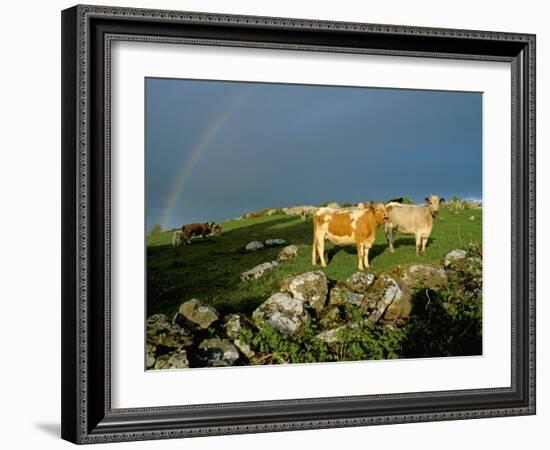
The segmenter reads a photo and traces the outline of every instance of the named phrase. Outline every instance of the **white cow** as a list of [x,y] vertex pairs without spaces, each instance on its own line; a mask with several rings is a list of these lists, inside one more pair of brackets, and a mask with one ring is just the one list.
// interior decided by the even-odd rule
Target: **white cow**
[[395,232],[399,232],[403,234],[411,234],[415,235],[416,243],[416,254],[425,253],[428,240],[431,233],[435,217],[437,216],[440,205],[444,200],[436,195],[427,196],[425,205],[406,205],[394,202],[389,202],[385,207],[392,206],[391,210],[389,210],[389,220],[385,226],[386,237],[389,246],[390,252],[394,253],[393,238]]
[[175,230],[172,237],[172,243],[173,247],[177,247],[182,245],[183,243],[183,234],[182,230]]

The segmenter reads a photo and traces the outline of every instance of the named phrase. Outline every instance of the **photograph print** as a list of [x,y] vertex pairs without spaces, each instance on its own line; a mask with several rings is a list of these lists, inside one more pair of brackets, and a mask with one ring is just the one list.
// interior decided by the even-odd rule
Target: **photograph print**
[[472,92],[184,79],[145,78],[145,156],[146,334],[145,369],[155,370],[474,356],[482,355],[482,150],[482,92]]

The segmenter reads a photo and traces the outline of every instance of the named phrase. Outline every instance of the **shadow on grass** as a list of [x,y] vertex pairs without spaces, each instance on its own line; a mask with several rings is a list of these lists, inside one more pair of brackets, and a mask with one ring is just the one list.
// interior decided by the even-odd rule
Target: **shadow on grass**
[[241,273],[257,265],[275,258],[281,247],[267,247],[255,252],[244,251],[245,244],[255,240],[262,242],[271,238],[284,239],[288,244],[301,245],[312,245],[312,225],[310,220],[302,222],[299,218],[289,216],[235,228],[224,232],[220,238],[194,239],[190,244],[175,248],[168,244],[147,247],[147,314],[161,313],[172,314],[182,302],[195,297],[215,306],[223,314],[234,312],[250,312],[265,300],[265,287],[278,291],[278,286],[264,286],[263,290],[258,288],[257,283],[243,284],[240,280]]
[[[334,246],[326,251],[327,261],[327,265],[339,252],[344,252],[350,255],[353,255],[357,257],[357,249],[355,245],[347,245],[343,246]],[[387,248],[387,244],[374,244],[369,251],[368,259],[369,263],[379,255]]]
[[[396,249],[402,246],[405,247],[405,246],[409,246],[413,248],[414,250],[416,247],[416,242],[414,237],[401,237],[393,240],[394,246]],[[429,248],[436,240],[437,239],[431,236],[428,240],[427,244],[427,248]]]

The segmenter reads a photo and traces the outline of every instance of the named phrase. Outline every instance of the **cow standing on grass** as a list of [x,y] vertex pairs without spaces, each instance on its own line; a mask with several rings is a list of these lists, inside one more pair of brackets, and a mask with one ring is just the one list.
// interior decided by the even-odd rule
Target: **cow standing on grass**
[[390,252],[394,253],[393,238],[395,233],[399,232],[403,234],[414,234],[416,242],[416,254],[425,253],[428,240],[431,233],[434,221],[438,213],[440,205],[445,200],[435,195],[427,196],[425,205],[407,205],[394,202],[390,202],[385,206],[389,209],[389,220],[385,226],[386,237],[389,246]]
[[356,245],[357,249],[359,271],[369,267],[368,254],[375,240],[377,227],[388,220],[388,213],[393,207],[386,208],[383,204],[371,204],[361,209],[357,208],[341,209],[321,208],[316,211],[313,217],[314,236],[313,240],[312,263],[315,267],[318,257],[323,268],[327,266],[324,255],[324,247],[326,238],[336,245]]
[[178,247],[183,244],[183,234],[181,230],[175,230],[172,237],[172,243],[173,247]]
[[201,236],[204,240],[210,233],[215,237],[219,237],[221,234],[221,227],[219,224],[212,222],[207,222],[205,223],[197,223],[187,224],[183,225],[181,229],[183,241],[190,245],[191,239],[194,235]]

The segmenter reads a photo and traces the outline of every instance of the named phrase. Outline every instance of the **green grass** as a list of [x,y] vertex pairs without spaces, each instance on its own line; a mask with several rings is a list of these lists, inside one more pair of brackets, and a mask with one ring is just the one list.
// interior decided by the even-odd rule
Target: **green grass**
[[[274,215],[222,222],[222,236],[218,239],[208,238],[204,240],[194,238],[191,245],[173,248],[171,244],[172,231],[164,232],[147,238],[147,314],[162,313],[172,315],[183,301],[196,298],[215,307],[222,315],[231,312],[249,313],[278,289],[281,281],[286,275],[314,270],[311,263],[312,226],[311,217],[303,223],[298,216]],[[394,241],[396,251],[392,255],[387,248],[383,227],[379,227],[375,243],[369,254],[372,272],[390,271],[400,264],[411,262],[437,263],[450,251],[456,248],[465,248],[469,242],[482,242],[482,210],[463,210],[456,213],[443,208],[436,221],[428,244],[426,256],[416,256],[414,236],[397,235]],[[253,240],[263,241],[269,238],[281,238],[299,247],[299,256],[293,260],[284,262],[258,280],[244,283],[240,281],[240,274],[264,262],[274,259],[280,248],[265,248],[257,252],[244,252],[244,245]],[[327,242],[328,258],[328,267],[322,269],[328,277],[339,280],[344,279],[357,271],[357,256],[355,246],[336,247]],[[468,218],[472,216],[476,218],[472,221]]]

